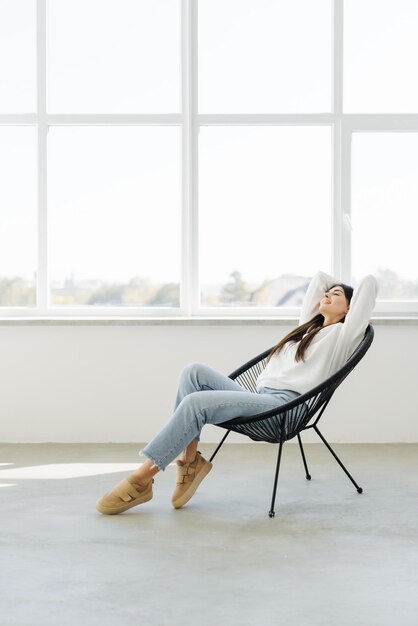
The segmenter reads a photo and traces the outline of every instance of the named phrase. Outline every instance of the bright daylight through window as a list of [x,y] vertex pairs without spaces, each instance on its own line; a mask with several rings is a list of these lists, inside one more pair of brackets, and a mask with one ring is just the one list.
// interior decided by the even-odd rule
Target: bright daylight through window
[[418,83],[413,79],[418,51],[418,3],[411,0],[127,0],[2,0],[0,7],[0,315],[4,317],[93,316],[125,317],[296,316],[312,274],[322,269],[355,286],[364,274],[375,273],[380,285],[376,314],[412,315],[418,313],[418,267],[410,261],[415,245],[415,210],[418,200]]

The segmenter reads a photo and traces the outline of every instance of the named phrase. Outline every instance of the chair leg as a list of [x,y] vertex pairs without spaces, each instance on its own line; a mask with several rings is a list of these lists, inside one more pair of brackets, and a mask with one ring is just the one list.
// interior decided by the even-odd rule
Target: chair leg
[[336,460],[340,466],[346,474],[352,483],[356,488],[359,494],[363,493],[363,489],[358,485],[345,467],[335,453],[331,447],[320,432],[318,428],[315,426],[313,426],[314,429],[323,442]]
[[271,505],[269,513],[269,517],[272,518],[276,515],[274,510],[276,494],[277,488],[278,478],[280,466],[282,451],[284,440],[284,434],[283,434],[280,441],[277,461],[276,468],[274,484],[272,498]]
[[306,478],[307,480],[311,480],[311,476],[308,469],[306,460],[303,447],[302,445],[302,441],[299,433],[297,434],[300,450],[302,457],[306,474]]
[[228,430],[217,447],[212,455],[209,460],[211,463],[212,461],[221,447],[227,437],[231,431],[229,430]]

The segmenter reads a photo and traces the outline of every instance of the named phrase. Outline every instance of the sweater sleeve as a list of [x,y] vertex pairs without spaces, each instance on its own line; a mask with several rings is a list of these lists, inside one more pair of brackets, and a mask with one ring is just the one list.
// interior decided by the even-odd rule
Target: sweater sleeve
[[319,307],[320,301],[324,294],[329,288],[338,283],[338,279],[332,276],[320,271],[313,276],[306,292],[302,306],[299,321],[300,326],[311,319],[319,313]]
[[376,278],[372,275],[367,275],[362,279],[354,290],[349,309],[342,325],[338,343],[336,347],[336,358],[346,360],[362,339],[374,308],[378,289],[378,284]]

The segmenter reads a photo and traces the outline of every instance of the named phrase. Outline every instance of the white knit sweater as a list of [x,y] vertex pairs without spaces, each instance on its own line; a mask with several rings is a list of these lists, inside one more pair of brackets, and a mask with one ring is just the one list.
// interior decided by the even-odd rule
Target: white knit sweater
[[[257,379],[257,392],[263,387],[293,390],[303,394],[322,382],[337,371],[346,361],[361,341],[373,310],[378,289],[377,281],[373,275],[369,275],[362,279],[354,291],[348,312],[344,322],[339,322],[325,326],[318,332],[305,352],[305,361],[295,362],[295,356],[298,344],[289,343],[277,354],[272,357],[264,370]],[[300,325],[308,321],[318,314],[320,301],[326,291],[332,286],[339,283],[338,279],[319,271],[312,279],[305,296],[299,321]]]

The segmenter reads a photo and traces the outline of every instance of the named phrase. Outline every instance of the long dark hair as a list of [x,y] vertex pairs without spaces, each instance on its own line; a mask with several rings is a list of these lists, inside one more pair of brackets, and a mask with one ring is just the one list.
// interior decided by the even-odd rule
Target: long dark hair
[[[295,343],[299,343],[295,357],[295,361],[304,361],[305,352],[315,336],[323,326],[324,316],[319,313],[309,321],[299,326],[284,337],[273,349],[268,358],[268,362],[274,354],[278,354],[285,346],[288,342]],[[353,293],[353,289],[351,286],[341,283],[337,283],[328,289],[329,290],[337,286],[342,287],[348,303],[350,303]],[[345,322],[345,315],[339,322]]]

